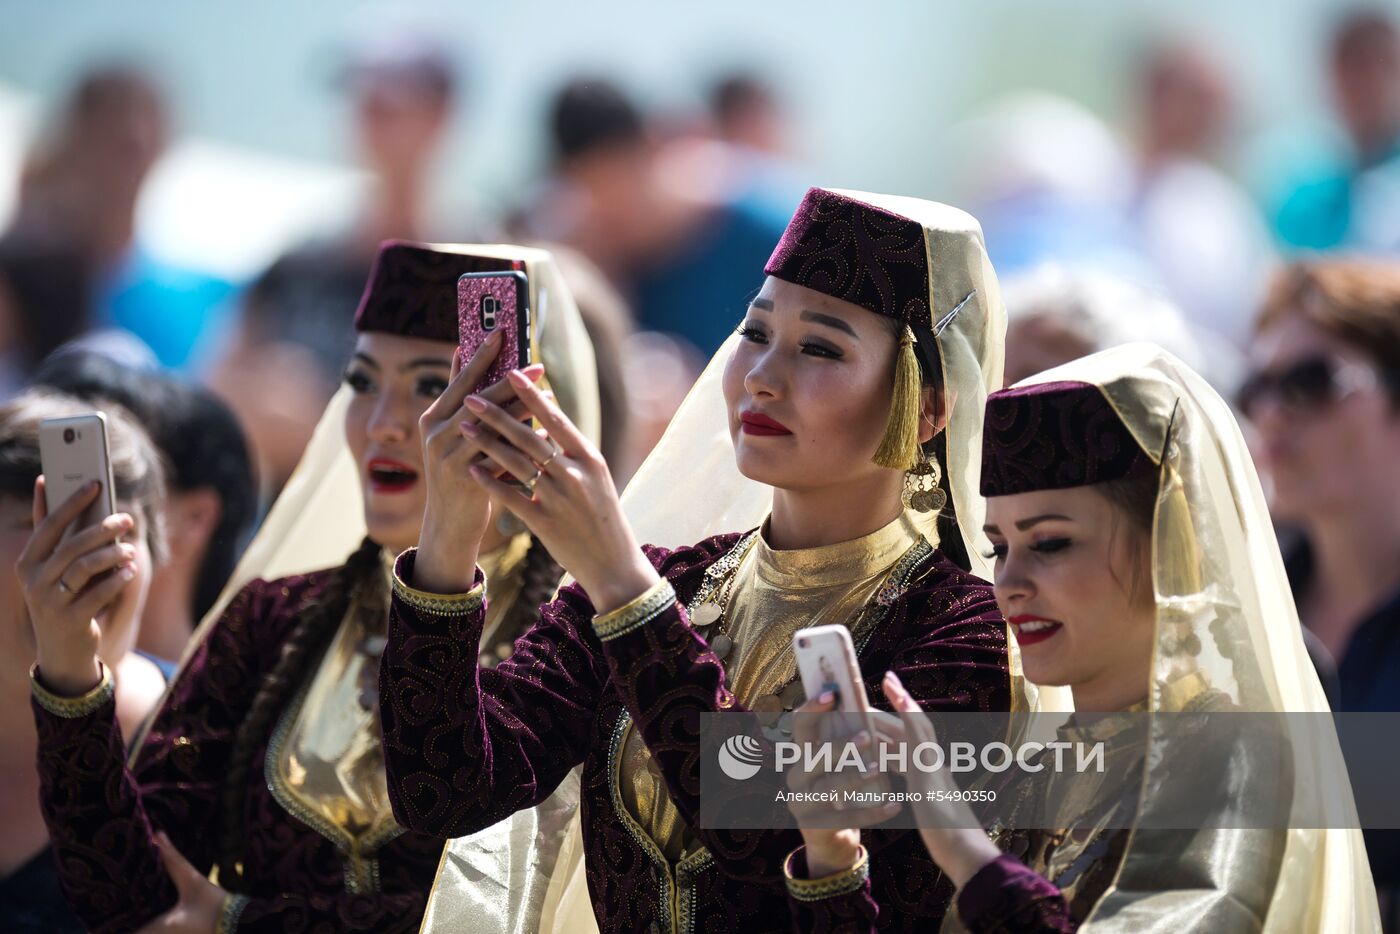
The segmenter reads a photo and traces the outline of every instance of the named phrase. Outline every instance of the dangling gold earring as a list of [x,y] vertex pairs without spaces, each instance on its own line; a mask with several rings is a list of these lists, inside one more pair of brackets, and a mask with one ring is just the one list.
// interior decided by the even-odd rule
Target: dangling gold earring
[[941,469],[936,459],[929,458],[920,445],[916,464],[905,474],[902,500],[907,507],[921,513],[937,512],[942,510],[946,504],[946,495],[939,485],[941,478]]

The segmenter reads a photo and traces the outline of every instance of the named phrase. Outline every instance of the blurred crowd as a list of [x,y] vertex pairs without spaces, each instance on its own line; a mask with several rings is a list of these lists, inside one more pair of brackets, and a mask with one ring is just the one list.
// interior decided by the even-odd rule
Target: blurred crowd
[[[7,397],[36,386],[79,399],[116,401],[143,427],[165,463],[162,560],[153,562],[134,646],[157,660],[178,660],[197,620],[213,605],[249,536],[288,478],[337,385],[352,347],[351,319],[381,240],[547,244],[558,256],[598,355],[604,454],[620,484],[638,467],[701,370],[732,330],[761,279],[761,271],[806,185],[833,181],[807,178],[781,88],[759,72],[718,75],[696,113],[650,112],[607,74],[575,75],[556,89],[547,111],[545,170],[529,189],[498,198],[512,208],[500,216],[442,215],[433,171],[466,92],[454,56],[427,37],[384,34],[346,57],[338,81],[352,120],[353,159],[371,175],[370,195],[348,228],[287,252],[249,282],[176,266],[145,249],[135,213],[142,187],[176,133],[166,89],[136,64],[106,64],[81,74],[24,163],[13,218],[0,240],[0,393]],[[1288,542],[1287,565],[1317,664],[1339,710],[1400,710],[1400,497],[1393,488],[1400,456],[1400,26],[1386,14],[1362,11],[1342,18],[1322,41],[1340,146],[1309,163],[1283,167],[1264,192],[1231,172],[1238,108],[1227,71],[1207,46],[1173,39],[1139,56],[1130,119],[1115,127],[1069,99],[1033,92],[996,101],[958,128],[961,203],[981,221],[1009,312],[1006,383],[1126,340],[1154,340],[1205,374],[1238,408]],[[29,509],[29,492],[0,485],[7,568]],[[1370,842],[1379,886],[1400,885],[1400,846]],[[21,600],[8,585],[0,593],[13,616]],[[4,678],[28,694],[23,671]]]

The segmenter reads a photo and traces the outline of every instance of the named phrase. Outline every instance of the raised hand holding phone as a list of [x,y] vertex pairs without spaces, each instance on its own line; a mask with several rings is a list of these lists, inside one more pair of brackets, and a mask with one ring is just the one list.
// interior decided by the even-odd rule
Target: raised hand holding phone
[[[136,575],[136,546],[120,540],[135,528],[132,516],[115,512],[103,419],[98,412],[90,416],[46,421],[40,428],[42,475],[36,480],[32,511],[34,530],[17,563],[16,570],[33,625],[40,676],[48,688],[62,695],[79,695],[96,686],[102,678],[98,661],[102,632],[98,617],[118,600]],[[54,477],[52,493],[47,477]]]

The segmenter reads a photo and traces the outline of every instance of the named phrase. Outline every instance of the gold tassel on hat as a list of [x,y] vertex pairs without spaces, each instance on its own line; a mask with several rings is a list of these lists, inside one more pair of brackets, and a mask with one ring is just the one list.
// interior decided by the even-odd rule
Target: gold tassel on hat
[[906,325],[899,343],[891,405],[883,436],[873,459],[877,465],[891,469],[910,470],[918,460],[918,431],[922,405],[922,388],[917,358],[914,349],[914,335]]

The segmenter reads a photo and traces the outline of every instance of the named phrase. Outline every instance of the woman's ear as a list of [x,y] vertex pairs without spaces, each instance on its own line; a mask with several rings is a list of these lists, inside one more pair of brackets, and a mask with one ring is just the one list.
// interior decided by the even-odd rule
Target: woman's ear
[[946,428],[948,416],[945,405],[944,394],[932,387],[927,386],[922,389],[920,419],[918,438],[920,444],[926,444],[937,434]]

